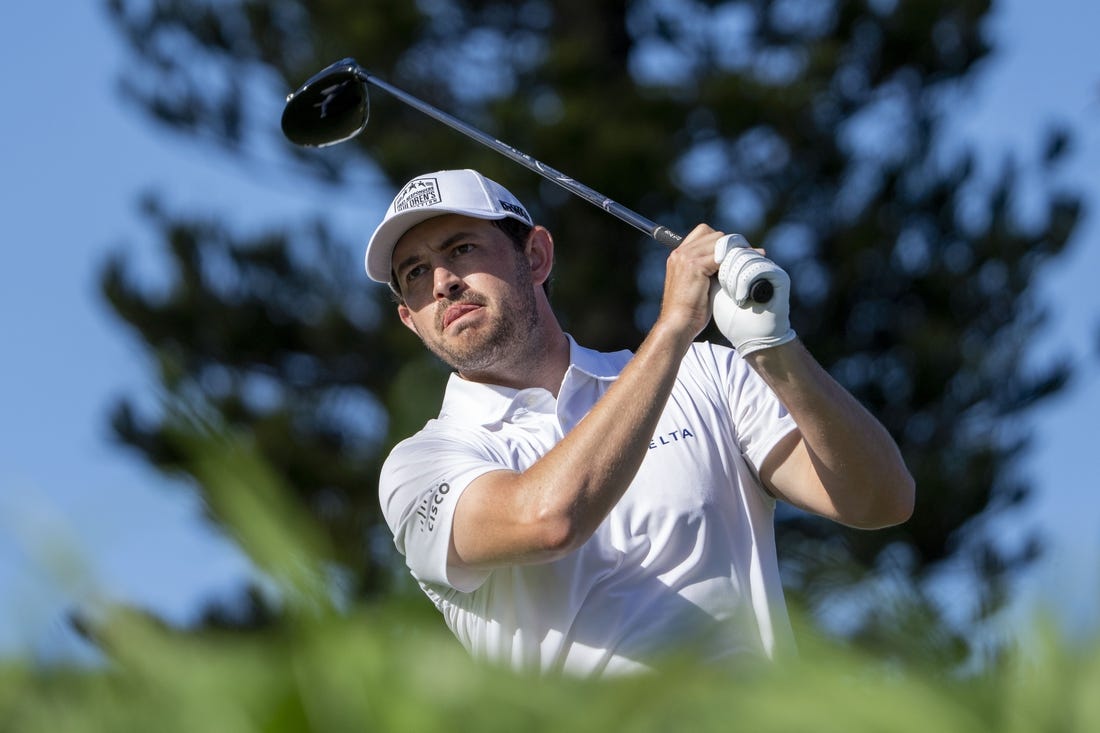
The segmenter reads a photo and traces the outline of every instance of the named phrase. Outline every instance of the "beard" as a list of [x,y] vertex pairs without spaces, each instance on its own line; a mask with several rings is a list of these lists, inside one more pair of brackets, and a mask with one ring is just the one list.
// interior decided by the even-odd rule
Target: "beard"
[[[485,328],[468,331],[462,340],[445,341],[442,337],[430,341],[422,337],[425,346],[440,359],[460,374],[490,371],[494,365],[508,364],[526,358],[537,329],[539,319],[531,273],[526,258],[517,256],[515,260],[514,281],[516,286],[511,295],[499,302],[495,318]],[[467,290],[459,298],[439,303],[435,319],[436,333],[441,335],[444,314],[447,308],[457,303],[466,303],[487,307],[490,301],[484,295]]]

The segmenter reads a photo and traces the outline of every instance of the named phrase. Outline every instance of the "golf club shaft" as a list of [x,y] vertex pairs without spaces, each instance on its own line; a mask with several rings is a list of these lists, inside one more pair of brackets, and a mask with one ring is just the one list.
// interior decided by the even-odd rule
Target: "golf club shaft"
[[370,74],[360,67],[356,72],[364,82],[379,88],[414,108],[520,164],[627,223],[666,246],[675,247],[682,241],[683,237],[664,226],[656,223],[547,165],[437,108]]
[[[646,218],[549,166],[371,74],[350,57],[335,63],[313,76],[295,92],[288,95],[282,121],[283,130],[287,137],[298,144],[323,147],[348,140],[358,135],[365,128],[369,112],[367,88],[372,85],[386,92],[400,101],[523,166],[639,230],[665,246],[676,247],[683,241],[682,236]],[[749,287],[749,300],[759,304],[770,302],[774,287],[766,277],[759,277]],[[348,87],[353,78],[356,87]]]

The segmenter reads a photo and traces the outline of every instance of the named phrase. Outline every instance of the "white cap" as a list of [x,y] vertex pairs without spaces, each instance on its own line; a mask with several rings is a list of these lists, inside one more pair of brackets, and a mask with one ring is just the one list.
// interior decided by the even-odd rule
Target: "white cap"
[[370,279],[384,283],[390,283],[392,270],[392,252],[398,240],[412,227],[430,218],[450,213],[488,220],[513,218],[529,225],[533,224],[530,215],[518,200],[503,187],[472,169],[439,171],[414,178],[405,185],[393,200],[382,222],[375,230],[367,246],[365,257],[365,269]]

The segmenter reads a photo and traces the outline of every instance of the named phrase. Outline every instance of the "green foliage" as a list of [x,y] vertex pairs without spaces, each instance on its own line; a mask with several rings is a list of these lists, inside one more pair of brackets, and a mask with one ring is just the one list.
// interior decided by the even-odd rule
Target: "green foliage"
[[[1043,265],[1063,252],[1081,216],[1080,199],[1041,178],[1056,172],[1073,146],[1059,131],[1042,147],[1040,181],[1025,181],[1011,157],[992,182],[979,175],[973,152],[943,144],[946,109],[990,50],[983,33],[989,0],[616,2],[470,0],[426,3],[265,1],[109,0],[106,8],[139,62],[124,71],[124,93],[161,125],[216,144],[244,161],[261,141],[275,145],[306,183],[322,185],[384,171],[381,203],[407,178],[430,169],[471,166],[508,185],[556,235],[555,302],[565,327],[581,342],[596,348],[633,348],[653,318],[662,282],[663,251],[619,222],[380,93],[373,96],[368,134],[335,150],[299,150],[277,137],[281,97],[331,61],[352,55],[374,73],[681,232],[704,220],[760,243],[793,277],[792,323],[813,354],[885,424],[899,444],[918,484],[916,513],[908,524],[882,532],[855,532],[792,512],[779,516],[777,531],[789,594],[822,617],[833,599],[879,581],[906,586],[927,618],[940,615],[927,582],[946,566],[970,574],[975,595],[970,622],[981,622],[1003,606],[1010,578],[1039,552],[1034,540],[1010,546],[973,529],[1027,499],[1030,484],[1018,471],[1028,443],[1018,418],[1064,385],[1071,368],[1055,359],[1027,373],[1027,346],[1046,318],[1031,285]],[[392,315],[384,288],[371,288],[360,273],[361,241],[337,243],[322,225],[276,223],[262,236],[239,236],[216,215],[182,216],[157,205],[147,212],[164,244],[172,279],[167,295],[145,292],[118,258],[104,268],[103,293],[149,351],[170,394],[202,394],[230,424],[250,431],[262,455],[291,486],[332,544],[333,562],[352,578],[352,596],[365,599],[394,590],[394,559],[373,491],[385,450],[430,415],[445,376]],[[112,425],[121,440],[164,470],[181,470],[163,414],[143,414],[129,398],[118,404]],[[884,650],[906,619],[862,611],[845,620],[849,637]],[[930,636],[934,658],[959,661],[968,651],[966,627]],[[1021,222],[1015,200],[1026,182],[1037,215]]]
[[125,613],[111,620],[104,635],[112,651],[108,667],[88,669],[37,668],[0,663],[0,731],[59,733],[87,731],[233,732],[448,731],[575,731],[579,733],[742,730],[837,733],[888,732],[1090,733],[1100,728],[1100,708],[1094,691],[1100,687],[1100,642],[1074,648],[1051,640],[1034,658],[1021,658],[1003,669],[975,678],[954,681],[919,672],[878,666],[844,648],[829,646],[805,650],[800,659],[733,677],[686,665],[651,677],[593,682],[567,679],[537,680],[472,663],[448,636],[419,627],[410,628],[393,608],[373,607],[347,614],[316,617],[261,640],[239,634],[173,634]]
[[127,609],[102,609],[83,626],[105,655],[104,663],[76,668],[15,662],[0,663],[0,732],[55,733],[90,731],[235,732],[448,731],[574,731],[582,733],[733,730],[854,733],[876,731],[907,732],[1085,733],[1100,729],[1100,640],[1072,647],[1052,636],[973,677],[953,678],[928,668],[880,662],[803,630],[798,658],[721,672],[679,659],[655,675],[595,681],[527,676],[473,662],[447,631],[437,614],[426,615],[395,600],[337,608],[323,579],[326,560],[315,529],[296,508],[288,489],[260,458],[248,439],[210,430],[195,414],[173,416],[181,448],[217,502],[226,501],[225,522],[274,583],[286,611],[278,625],[256,633],[170,630],[147,616]]

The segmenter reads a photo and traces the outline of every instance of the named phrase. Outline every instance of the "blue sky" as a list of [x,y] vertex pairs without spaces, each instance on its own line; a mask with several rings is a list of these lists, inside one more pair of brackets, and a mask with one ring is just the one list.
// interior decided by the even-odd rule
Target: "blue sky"
[[[136,341],[114,321],[97,294],[97,272],[109,251],[123,249],[152,283],[157,277],[160,253],[137,215],[136,198],[147,189],[162,191],[171,206],[234,213],[237,222],[289,221],[318,207],[318,192],[301,190],[287,175],[259,176],[183,139],[152,127],[119,100],[114,82],[125,56],[94,1],[58,9],[51,3],[6,3],[0,11],[0,67],[6,71],[4,113],[0,118],[0,207],[5,221],[4,265],[0,270],[0,331],[3,335],[3,375],[0,390],[0,654],[81,655],[84,649],[64,628],[64,609],[102,598],[137,604],[176,622],[190,619],[201,601],[234,587],[250,570],[235,547],[200,520],[200,505],[185,486],[168,482],[109,441],[107,407],[120,395],[151,391],[150,370]],[[1039,293],[1057,314],[1051,328],[1035,345],[1035,355],[1068,350],[1082,364],[1072,389],[1031,416],[1036,441],[1023,466],[1034,478],[1039,494],[1025,512],[995,529],[1011,537],[1030,525],[1049,533],[1048,558],[1020,584],[1019,618],[1039,603],[1055,608],[1069,625],[1088,625],[1100,610],[1100,494],[1095,417],[1100,401],[1096,343],[1100,313],[1100,227],[1094,210],[1072,243],[1072,252],[1044,272]],[[959,139],[981,142],[990,172],[1006,150],[1017,154],[1026,170],[1034,170],[1040,131],[1055,120],[1069,124],[1077,137],[1073,165],[1061,179],[1086,193],[1092,208],[1100,210],[1100,61],[1094,50],[1094,30],[1100,27],[1100,4],[1087,0],[1013,1],[1002,3],[989,28],[1002,50],[986,65],[973,90],[959,101],[954,127]],[[385,205],[356,189],[339,196],[338,217],[365,233]],[[566,171],[569,161],[551,161]]]

